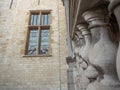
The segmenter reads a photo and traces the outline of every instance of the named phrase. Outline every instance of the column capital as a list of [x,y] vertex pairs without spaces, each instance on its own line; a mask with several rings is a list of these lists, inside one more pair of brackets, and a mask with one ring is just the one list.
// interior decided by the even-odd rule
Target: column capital
[[78,27],[77,28],[81,31],[83,36],[86,35],[90,35],[90,31],[88,29],[88,24],[80,24],[76,26]]
[[93,10],[89,10],[83,13],[83,15],[82,15],[87,22],[89,23],[89,28],[88,26],[89,30],[91,27],[100,27],[107,26],[108,25],[105,20],[105,18],[107,11],[102,9],[97,9]]
[[72,40],[79,39],[83,39],[83,36],[81,31],[79,30],[75,30],[73,36],[72,35]]
[[85,29],[89,26],[86,24],[78,24],[77,27],[79,30]]
[[103,11],[102,9],[97,9],[99,10],[91,10],[85,11],[82,15],[84,18],[88,23],[95,20],[99,20],[102,19],[100,20],[104,19],[105,14],[104,16]]

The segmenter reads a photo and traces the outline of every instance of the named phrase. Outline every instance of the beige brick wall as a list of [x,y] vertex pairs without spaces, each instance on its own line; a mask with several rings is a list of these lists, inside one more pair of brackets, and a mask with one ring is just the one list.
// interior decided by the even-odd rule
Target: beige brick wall
[[[11,9],[9,9],[10,1],[11,0],[0,0],[0,90],[60,90],[60,86],[61,86],[61,90],[67,90],[67,73],[66,75],[67,66],[65,57],[67,56],[66,43],[66,31],[65,12],[61,0],[40,0],[40,5],[38,5],[38,0],[13,0],[13,5]],[[51,28],[52,26],[51,40],[52,56],[50,57],[23,57],[24,55],[26,40],[27,32],[27,28],[29,17],[29,10],[47,10],[50,9],[52,10],[51,16],[52,14],[52,21]]]

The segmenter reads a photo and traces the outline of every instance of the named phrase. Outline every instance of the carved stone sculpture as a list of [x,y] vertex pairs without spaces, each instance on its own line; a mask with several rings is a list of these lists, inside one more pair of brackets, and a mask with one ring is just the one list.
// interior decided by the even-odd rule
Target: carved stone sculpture
[[77,27],[79,31],[80,32],[82,32],[80,36],[80,33],[79,35],[80,38],[82,34],[83,37],[81,39],[80,44],[81,42],[81,47],[79,49],[79,53],[76,57],[76,59],[77,63],[75,63],[79,66],[77,67],[79,72],[80,83],[79,83],[81,87],[80,86],[80,90],[86,90],[86,86],[87,87],[89,83],[89,79],[86,77],[84,73],[86,68],[88,67],[88,54],[89,48],[90,36],[90,32],[86,29],[88,28],[86,24],[79,24]]
[[[83,48],[80,52],[79,50],[79,55],[81,55],[81,56],[85,61],[87,65],[89,63],[88,56],[89,49],[91,41],[91,38],[90,33],[87,28],[88,28],[87,25],[83,24],[79,24],[81,25],[78,25],[79,30],[81,31],[84,38],[85,44],[83,47]],[[86,65],[85,64],[85,66],[86,66]],[[84,68],[85,68],[85,67],[84,66]]]
[[81,32],[77,31],[76,31],[72,40],[73,42],[74,50],[73,48],[74,54],[74,59],[76,60],[75,64],[76,72],[76,76],[74,77],[75,79],[75,84],[76,90],[79,90],[81,88],[80,81],[80,74],[78,74],[82,71],[78,69],[79,67],[78,59],[79,61],[78,57],[79,58],[78,52],[79,54],[79,49],[81,46],[81,42],[80,44],[81,39],[83,39],[82,35],[81,37],[79,37],[79,33],[81,36]]
[[80,50],[82,52],[84,46],[83,42],[84,40],[82,39],[84,39],[82,35],[80,33],[79,35],[79,47],[77,47],[75,48],[75,52],[76,64],[78,71],[79,72],[81,72],[81,70],[79,70],[80,65],[82,62],[81,56],[79,54]]
[[75,75],[74,74],[75,84],[76,90],[79,90],[81,87],[80,80],[81,82],[80,77],[80,75],[82,71],[81,70],[80,68],[79,70],[79,66],[80,58],[78,54],[79,54],[79,48],[81,48],[82,44],[83,36],[82,36],[80,31],[75,31],[74,37],[72,38],[73,46],[74,50],[73,48],[74,55],[73,58],[74,58],[76,62],[75,63],[75,68],[74,66],[76,73],[74,73]]
[[[105,16],[105,14],[106,10],[105,13],[102,9],[98,9],[96,10],[92,10],[86,11],[83,15],[83,16],[88,23],[89,23],[89,28],[91,32],[92,39],[89,55],[89,60],[93,67],[98,71],[99,75],[95,78],[98,78],[96,80],[98,83],[104,86],[113,87],[111,86],[116,86],[114,89],[115,90],[117,90],[116,88],[118,88],[120,84],[119,83],[116,71],[116,56],[118,47],[117,46],[114,42],[112,42],[108,33],[110,30],[109,24],[106,23],[104,18]],[[102,90],[113,90],[113,89],[114,88],[110,89],[105,88]],[[88,87],[88,90],[97,90],[95,89],[90,89],[90,87]],[[99,78],[101,79],[97,80]],[[97,86],[98,85],[94,86],[97,87]],[[100,87],[99,90],[101,89]]]
[[79,49],[82,48],[83,44],[84,44],[83,40],[83,36],[82,36],[80,31],[76,31],[74,36],[74,40],[73,40],[75,48],[74,49],[75,54],[78,54],[79,53]]
[[[113,11],[115,15],[118,23],[119,25],[119,32],[120,30],[120,0],[109,0],[110,2],[109,9],[112,13]],[[120,40],[119,42],[119,46],[117,56],[117,62],[116,62],[118,77],[119,75],[119,81],[120,79]]]

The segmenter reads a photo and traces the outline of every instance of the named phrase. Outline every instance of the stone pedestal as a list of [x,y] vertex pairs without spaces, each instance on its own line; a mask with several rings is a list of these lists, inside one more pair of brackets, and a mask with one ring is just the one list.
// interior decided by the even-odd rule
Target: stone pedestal
[[75,66],[75,60],[71,57],[67,57],[66,59],[67,63],[69,66],[68,70],[67,70],[68,84],[68,90],[76,90],[75,87],[75,78],[74,80],[75,68],[74,70]]
[[[110,2],[109,9],[112,13],[113,11],[115,15],[119,26],[119,32],[120,30],[120,0],[109,0]],[[120,79],[120,40],[119,42],[119,46],[117,56],[116,67],[117,65],[117,71],[119,79]]]

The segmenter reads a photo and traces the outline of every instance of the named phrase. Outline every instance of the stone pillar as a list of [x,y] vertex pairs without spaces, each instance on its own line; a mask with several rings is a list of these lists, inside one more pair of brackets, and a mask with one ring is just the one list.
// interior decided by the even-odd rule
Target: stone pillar
[[69,14],[69,2],[71,1],[67,0],[63,0],[64,6],[65,6],[66,18],[66,28],[67,36],[67,40],[68,52],[68,56],[73,56],[72,44],[70,35],[69,24],[69,19],[70,21]]
[[75,60],[71,57],[67,57],[66,60],[69,67],[67,71],[68,83],[68,90],[76,90],[75,87],[75,76],[74,78],[75,74],[74,76],[75,72]]
[[[120,0],[109,0],[110,2],[109,9],[112,13],[113,11],[115,15],[119,26],[119,32],[120,30]],[[120,81],[120,40],[119,42],[119,46],[117,56],[117,62],[116,63],[118,76]]]
[[[109,33],[110,27],[108,23],[107,24],[104,18],[107,11],[105,11],[105,7],[103,10],[103,8],[99,9],[101,8],[97,9],[91,10],[85,12],[83,15],[84,19],[89,23],[89,28],[91,32],[92,40],[89,55],[89,60],[91,64],[95,69],[96,70],[95,73],[98,72],[98,76],[96,76],[96,80],[91,83],[88,87],[87,90],[119,90],[120,88],[120,84],[117,76],[116,69],[116,58],[117,50],[118,48],[116,44],[112,42],[108,33]],[[94,76],[94,71],[93,74]],[[92,79],[92,76],[91,77]]]
[[74,53],[74,57],[76,61],[75,64],[75,69],[76,73],[74,73],[75,85],[76,90],[82,90],[81,87],[81,82],[80,84],[81,80],[80,74],[82,74],[82,72],[80,68],[79,69],[79,64],[80,60],[79,51],[83,44],[82,45],[83,40],[83,36],[82,36],[80,31],[76,30],[74,35],[72,39],[72,40],[74,44],[74,51],[73,49]]

